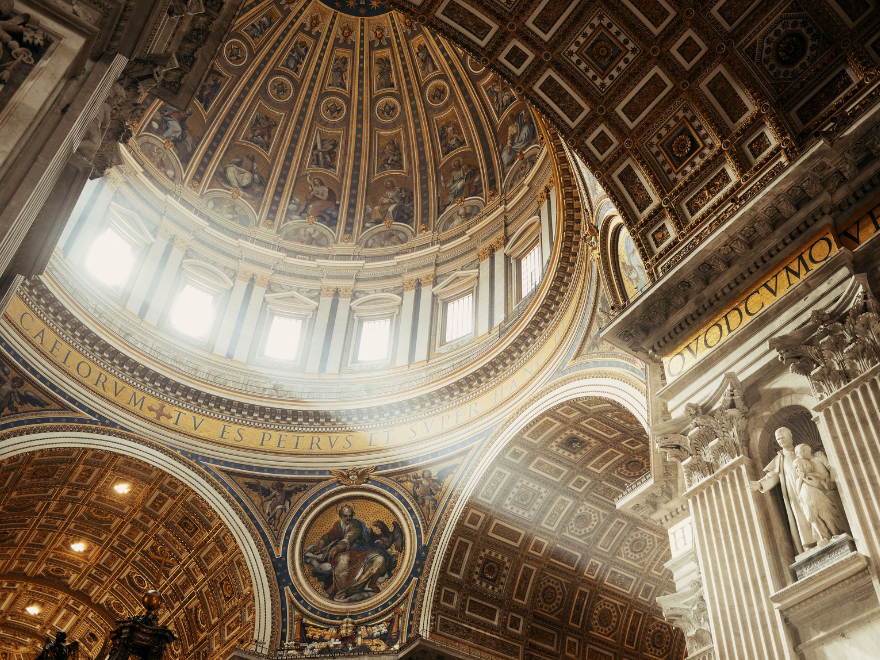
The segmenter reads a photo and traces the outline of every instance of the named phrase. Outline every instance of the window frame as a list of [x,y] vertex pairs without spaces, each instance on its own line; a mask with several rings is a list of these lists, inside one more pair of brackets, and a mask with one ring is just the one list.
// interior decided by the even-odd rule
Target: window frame
[[[476,335],[477,317],[479,300],[478,293],[479,271],[475,269],[467,271],[458,271],[447,278],[432,290],[437,299],[436,325],[434,327],[434,352],[441,353],[454,350],[466,344],[475,339]],[[469,333],[451,341],[447,339],[446,330],[449,305],[468,295],[472,295],[471,318],[471,328]]]
[[[222,323],[221,311],[228,302],[229,292],[234,284],[233,280],[217,267],[207,262],[192,258],[184,258],[181,265],[159,321],[158,326],[168,334],[184,342],[209,350],[216,338]],[[203,336],[197,337],[188,334],[176,327],[171,321],[173,310],[180,296],[187,285],[202,291],[212,297],[212,318],[207,332]]]
[[[541,245],[539,240],[535,238],[526,249],[522,251],[522,255],[515,260],[516,266],[516,298],[517,302],[521,301],[540,286],[542,280],[543,270]],[[524,291],[524,264],[527,258],[535,252],[537,250],[537,265],[538,269],[534,286],[528,291]]]
[[[265,331],[260,338],[259,349],[259,355],[267,360],[278,361],[293,365],[301,362],[303,356],[305,345],[305,340],[308,333],[310,316],[306,315],[286,313],[275,310],[270,310],[267,319]],[[266,351],[269,337],[271,333],[273,325],[276,319],[290,319],[300,321],[300,328],[294,357],[288,358],[269,355]]]
[[[219,296],[217,292],[212,291],[189,278],[181,277],[175,287],[173,295],[169,297],[169,302],[165,315],[163,326],[177,337],[185,341],[199,345],[208,344],[213,336],[217,331],[217,320],[219,304]],[[190,335],[175,325],[171,318],[180,297],[188,286],[211,297],[212,317],[205,334],[201,336]]]
[[[81,254],[79,265],[93,284],[116,299],[121,299],[128,294],[137,276],[147,252],[144,248],[152,244],[156,240],[136,213],[127,209],[115,202],[110,202],[105,216],[99,223],[92,236],[91,244],[85,247]],[[121,283],[114,286],[99,279],[87,266],[87,262],[95,241],[108,230],[112,230],[120,238],[129,245],[132,251],[132,257],[131,266],[127,275]]]
[[[391,366],[394,360],[396,342],[399,335],[399,323],[400,311],[403,299],[397,295],[389,293],[377,293],[364,296],[351,302],[350,333],[347,367],[352,370],[381,368],[387,366]],[[377,360],[360,360],[358,357],[364,321],[375,321],[389,319],[389,333],[385,357]]]
[[[265,294],[256,335],[256,341],[251,348],[251,355],[255,365],[271,368],[276,368],[279,361],[283,363],[286,369],[302,370],[305,366],[306,354],[306,348],[312,336],[315,313],[318,307],[318,303],[295,291],[284,291]],[[266,345],[273,320],[275,316],[297,318],[303,322],[296,358],[290,360],[268,356],[265,351]]]
[[[505,254],[510,257],[513,263],[508,275],[507,288],[511,293],[510,297],[513,301],[513,308],[518,305],[533,291],[539,288],[542,284],[545,272],[545,257],[540,238],[541,232],[541,220],[539,215],[535,215],[527,220],[514,234],[511,240],[505,249]],[[539,251],[538,265],[539,269],[537,281],[534,288],[527,293],[523,294],[522,277],[522,270],[523,260],[537,247]]]

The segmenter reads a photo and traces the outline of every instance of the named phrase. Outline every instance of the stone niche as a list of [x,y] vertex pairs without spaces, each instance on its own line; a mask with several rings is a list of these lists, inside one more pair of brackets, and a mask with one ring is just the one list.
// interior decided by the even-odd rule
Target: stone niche
[[[880,346],[871,354],[856,335],[820,342],[839,327],[870,324],[876,306],[867,276],[857,274],[876,267],[879,247],[867,243],[860,252],[839,251],[774,304],[692,368],[688,376],[670,382],[657,393],[667,403],[670,416],[652,425],[652,436],[667,459],[681,464],[685,482],[682,494],[693,515],[696,563],[700,568],[699,593],[683,559],[667,566],[681,573],[679,591],[662,604],[668,616],[692,639],[689,657],[702,657],[702,630],[711,630],[715,657],[783,658],[865,660],[878,657],[880,642],[880,601],[876,582],[877,532],[880,475],[874,467],[880,416]],[[776,430],[784,426],[792,430],[791,454],[821,461],[826,494],[844,515],[846,526],[825,537],[804,535],[787,503],[804,494],[784,492],[771,467],[779,453]],[[834,373],[819,349],[843,350],[849,341],[853,364]],[[794,450],[800,443],[809,446],[812,452]],[[705,615],[700,598],[708,604]],[[814,365],[806,355],[818,357]]]

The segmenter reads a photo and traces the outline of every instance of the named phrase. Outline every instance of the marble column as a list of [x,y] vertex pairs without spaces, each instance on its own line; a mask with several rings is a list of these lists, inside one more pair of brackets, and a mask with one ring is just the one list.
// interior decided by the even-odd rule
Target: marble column
[[70,215],[70,219],[65,225],[59,239],[58,244],[63,250],[66,246],[67,242],[80,219],[85,220],[84,214],[98,198],[104,185],[104,178],[95,178],[87,181]]
[[185,238],[178,235],[174,237],[173,247],[166,262],[144,318],[144,322],[156,326],[166,305],[181,263],[191,242],[191,238]]
[[334,374],[340,372],[343,351],[348,329],[351,298],[354,288],[353,286],[340,286],[335,319],[325,372]]
[[715,660],[714,647],[708,619],[708,612],[694,539],[692,518],[688,517],[668,530],[672,558],[663,565],[672,573],[676,589],[673,593],[658,597],[656,601],[663,611],[664,617],[684,633],[687,649],[687,660]]
[[431,338],[434,274],[420,276],[421,290],[419,301],[419,313],[415,352],[414,359],[414,363],[424,362],[428,358]]
[[240,315],[245,294],[249,283],[253,274],[250,270],[239,268],[222,318],[212,353],[225,357],[228,353],[238,319]]
[[479,273],[477,307],[477,322],[476,335],[479,337],[489,332],[491,311],[490,306],[491,291],[490,284],[490,272],[491,263],[490,259],[492,252],[491,246],[487,245],[478,249],[479,267]]
[[164,223],[159,228],[156,236],[149,249],[137,278],[134,283],[124,308],[137,316],[153,280],[169,241],[173,236],[171,228]]
[[494,280],[493,284],[494,290],[493,311],[491,325],[495,327],[501,324],[505,320],[507,309],[507,283],[506,274],[507,256],[504,250],[503,241],[494,251],[493,258]]
[[415,307],[415,299],[416,289],[418,282],[417,277],[403,281],[403,297],[398,335],[396,346],[395,366],[406,366],[409,362],[410,349],[412,341],[412,333],[413,319]]
[[823,445],[838,473],[835,477],[846,505],[846,512],[858,552],[876,559],[880,556],[880,459],[878,455],[878,440],[880,436],[880,363],[825,398],[813,408],[822,421],[819,427],[823,437]]
[[727,384],[712,411],[697,403],[688,403],[685,408],[690,421],[681,433],[656,438],[658,446],[670,460],[681,462],[685,485],[683,498],[687,501],[693,522],[694,543],[701,572],[709,625],[713,635],[715,656],[720,660],[793,660],[797,657],[789,631],[770,597],[785,585],[776,562],[778,555],[765,504],[758,493],[749,490],[749,484],[756,479],[756,468],[745,454],[748,447],[748,408],[742,403],[742,386],[733,374],[725,374]]
[[747,659],[752,660],[797,659],[789,633],[781,615],[769,597],[782,586],[771,562],[777,553],[769,541],[772,535],[760,495],[749,491],[748,483],[756,478],[750,459],[741,455],[685,493],[694,522],[698,559],[703,578],[710,626],[714,634],[715,653],[719,660]]
[[319,369],[326,338],[327,326],[336,290],[336,286],[328,285],[322,285],[320,292],[320,299],[314,324],[308,346],[306,373],[316,374]]
[[254,277],[254,282],[250,297],[248,301],[243,324],[236,344],[233,359],[240,362],[246,362],[255,338],[254,336],[265,294],[271,275],[270,273],[256,273]]

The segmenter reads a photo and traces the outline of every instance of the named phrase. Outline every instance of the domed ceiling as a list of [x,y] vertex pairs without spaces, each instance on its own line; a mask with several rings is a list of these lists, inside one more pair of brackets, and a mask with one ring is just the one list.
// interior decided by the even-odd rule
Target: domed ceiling
[[352,244],[364,249],[404,246],[455,227],[478,215],[488,202],[509,191],[526,176],[539,155],[542,139],[535,116],[507,85],[481,65],[455,51],[443,38],[382,6],[351,1],[333,8],[320,2],[249,4],[228,36],[190,106],[180,110],[148,96],[136,143],[162,186],[185,186],[199,195],[202,212],[230,230],[268,231],[310,253]]

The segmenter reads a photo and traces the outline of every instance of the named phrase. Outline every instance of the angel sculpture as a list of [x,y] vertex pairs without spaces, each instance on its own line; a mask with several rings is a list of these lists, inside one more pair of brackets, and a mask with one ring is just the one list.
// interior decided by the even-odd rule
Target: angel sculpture
[[19,405],[28,405],[40,408],[46,408],[49,404],[30,389],[22,389],[25,385],[24,380],[18,374],[13,374],[7,365],[0,361],[0,414],[7,410],[13,413],[19,412]]
[[290,483],[286,484],[280,481],[276,481],[269,485],[258,482],[245,482],[246,486],[261,497],[261,503],[269,525],[272,529],[277,529],[290,508],[292,495],[302,492],[310,488],[310,484]]
[[48,635],[45,644],[41,652],[35,660],[76,660],[78,654],[79,642],[75,641],[69,644],[65,644],[67,635],[64,631],[57,632],[54,642]]
[[344,471],[331,469],[330,471],[333,476],[344,485],[349,486],[359,485],[367,481],[371,474],[376,470],[376,466],[372,466],[360,469],[352,467]]

